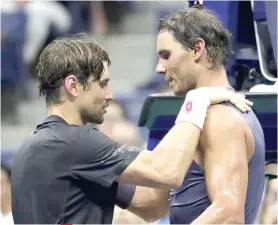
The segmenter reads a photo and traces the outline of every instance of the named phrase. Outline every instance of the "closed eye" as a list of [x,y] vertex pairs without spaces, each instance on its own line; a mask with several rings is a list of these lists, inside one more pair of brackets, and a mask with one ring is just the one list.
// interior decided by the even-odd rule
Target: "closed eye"
[[160,57],[166,60],[168,60],[170,56],[170,51],[166,50],[160,50],[158,54],[159,54]]

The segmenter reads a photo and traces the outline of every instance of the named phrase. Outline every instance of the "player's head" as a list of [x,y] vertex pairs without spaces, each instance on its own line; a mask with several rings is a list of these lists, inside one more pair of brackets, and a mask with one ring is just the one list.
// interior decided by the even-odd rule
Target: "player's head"
[[11,173],[10,168],[5,164],[2,161],[1,164],[1,204],[9,204],[9,203],[11,196],[11,181],[10,183]]
[[184,95],[190,90],[195,88],[198,81],[200,72],[204,71],[204,69],[217,69],[223,67],[227,55],[230,51],[231,47],[231,35],[224,27],[221,21],[210,11],[200,6],[192,6],[194,7],[172,13],[161,20],[158,28],[157,47],[157,51],[159,55],[159,61],[156,68],[156,72],[164,75],[170,86],[176,95]]
[[109,78],[110,80],[109,70],[110,60],[106,51],[95,41],[91,38],[86,37],[84,34],[79,34],[71,37],[57,39],[50,43],[41,53],[37,67],[37,74],[39,82],[39,94],[45,96],[47,105],[50,106],[68,103],[79,113],[80,117],[84,123],[90,122],[95,123],[103,123],[103,115],[106,111],[109,101],[113,99],[112,93],[108,86]]

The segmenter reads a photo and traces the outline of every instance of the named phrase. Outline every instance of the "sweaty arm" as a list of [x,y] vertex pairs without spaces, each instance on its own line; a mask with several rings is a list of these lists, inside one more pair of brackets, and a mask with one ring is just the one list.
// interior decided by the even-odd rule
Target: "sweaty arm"
[[[173,127],[156,147],[153,151],[143,150],[138,156],[117,179],[120,182],[134,184],[147,187],[165,189],[170,189],[179,187],[182,183],[184,177],[193,159],[194,153],[199,140],[200,134],[206,115],[206,111],[210,104],[210,101],[208,96],[195,90],[192,95],[188,94]],[[187,108],[191,110],[185,109],[188,103],[192,104]]]
[[171,189],[180,187],[187,171],[192,162],[196,147],[199,141],[200,133],[203,127],[207,109],[209,105],[225,101],[229,101],[236,105],[239,108],[245,110],[249,108],[248,103],[249,101],[244,99],[241,95],[230,92],[223,88],[200,88],[187,93],[184,103],[178,115],[174,126],[166,135],[153,151],[143,150],[133,162],[122,173],[117,180],[119,182],[134,184],[147,187],[165,189]]
[[[72,128],[74,133],[69,135],[74,138],[71,144],[71,156],[74,163],[72,166],[72,175],[74,179],[80,179],[99,184],[104,187],[110,187],[114,182],[135,184],[135,185],[165,189],[169,190],[180,186],[189,167],[192,162],[194,153],[197,145],[202,127],[206,116],[206,112],[209,105],[221,101],[230,100],[229,95],[217,95],[213,92],[203,94],[194,90],[192,95],[188,94],[179,114],[177,118],[174,126],[152,152],[132,146],[117,143],[100,132],[89,124],[79,128]],[[241,98],[239,102],[245,104],[244,99]],[[186,107],[188,102],[190,102],[191,107]]]
[[[206,183],[208,195],[212,204],[192,223],[195,224],[219,224],[224,223],[237,224],[244,223],[244,209],[247,189],[248,175],[248,159],[247,154],[245,125],[244,121],[236,111],[230,107],[222,105],[215,105],[208,110],[207,117],[200,140],[200,144],[204,155],[204,166]],[[224,115],[228,115],[230,119],[221,119]]]
[[[201,99],[195,103],[194,99],[190,99],[193,116],[193,117],[199,114],[199,118],[196,120],[192,119],[195,124],[187,121],[184,117],[186,112],[186,103],[181,107],[181,111],[177,118],[175,125],[168,133],[154,150],[153,152],[143,150],[137,157],[118,178],[119,183],[116,204],[122,208],[130,211],[147,221],[152,221],[166,214],[168,210],[168,201],[170,189],[181,185],[186,172],[192,161],[195,150],[199,140],[200,132],[206,115],[207,107],[210,105],[205,96],[201,97],[205,97],[204,101]],[[153,189],[147,187],[156,187],[162,189]],[[131,184],[137,184],[138,186],[133,185]]]
[[[128,190],[123,190],[119,192],[127,199],[127,195],[123,193],[128,193],[132,192],[134,195],[132,199],[130,198],[126,204],[125,208],[139,216],[145,220],[149,222],[155,221],[165,215],[168,211],[169,203],[168,199],[169,199],[170,190],[165,190],[148,188],[139,186],[137,186],[135,191],[135,186],[129,186]],[[240,100],[234,100],[231,100],[238,108],[244,111],[244,105],[242,105]],[[118,189],[124,189],[123,187]]]

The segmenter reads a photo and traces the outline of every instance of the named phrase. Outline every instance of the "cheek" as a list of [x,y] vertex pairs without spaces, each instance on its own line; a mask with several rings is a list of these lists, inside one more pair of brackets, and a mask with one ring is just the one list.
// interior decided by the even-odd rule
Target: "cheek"
[[190,81],[195,78],[194,77],[193,75],[194,73],[193,69],[194,69],[190,63],[190,62],[186,64],[185,63],[180,67],[180,71],[179,72],[180,76],[183,81]]
[[101,89],[98,96],[99,101],[102,102],[105,100],[106,93],[105,89]]
[[103,89],[102,89],[97,85],[95,85],[91,87],[91,91],[90,89],[86,94],[86,99],[96,104],[99,102],[103,95]]
[[176,77],[178,80],[182,80],[184,77],[188,68],[187,67],[187,62],[185,61],[185,57],[183,57],[179,56],[172,59],[169,63],[169,72],[176,76]]
[[92,93],[91,97],[91,101],[93,101],[94,106],[97,108],[102,108],[105,102],[105,93],[104,89],[99,88],[101,89],[96,91],[97,92]]
[[187,75],[187,71],[185,67],[181,67],[181,66],[174,71],[173,72],[174,79],[175,79],[178,84],[181,84],[185,82],[186,80]]

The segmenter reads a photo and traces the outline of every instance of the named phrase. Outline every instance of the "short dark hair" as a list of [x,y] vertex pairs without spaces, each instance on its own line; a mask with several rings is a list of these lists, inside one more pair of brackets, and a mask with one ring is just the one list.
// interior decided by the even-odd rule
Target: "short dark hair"
[[184,10],[180,10],[173,13],[160,20],[158,31],[166,30],[172,33],[173,37],[182,44],[185,49],[189,50],[193,50],[195,41],[197,38],[201,38],[205,41],[206,45],[206,49],[208,54],[208,59],[211,64],[212,62],[212,68],[224,65],[226,62],[226,58],[231,52],[231,34],[225,29],[223,24],[217,17],[213,12],[205,8],[201,5],[198,4]]
[[88,87],[88,80],[91,75],[95,81],[101,78],[104,69],[103,62],[107,61],[109,66],[111,63],[110,59],[107,53],[93,38],[89,38],[86,34],[82,33],[77,35],[56,39],[44,48],[39,58],[36,70],[39,82],[39,94],[46,97],[46,104],[57,104],[61,103],[60,96],[60,89],[63,85],[64,79],[71,74],[75,75],[84,88]]
[[7,174],[9,181],[11,178],[11,169],[10,168],[5,162],[1,161],[1,170],[2,170]]

